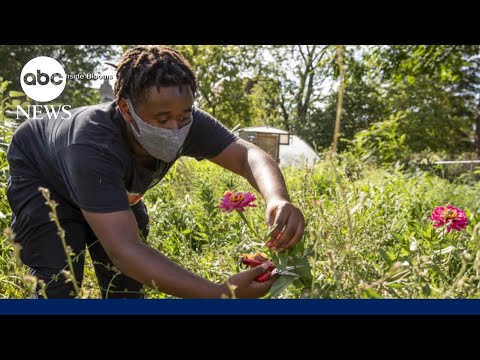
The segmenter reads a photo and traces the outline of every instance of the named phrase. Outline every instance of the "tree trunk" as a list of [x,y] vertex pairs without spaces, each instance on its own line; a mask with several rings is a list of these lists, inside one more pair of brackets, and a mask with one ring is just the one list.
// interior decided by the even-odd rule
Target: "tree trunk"
[[312,87],[313,79],[315,75],[315,69],[313,65],[315,57],[317,46],[312,46],[312,48],[306,45],[306,54],[304,54],[301,46],[298,46],[298,50],[302,58],[303,62],[304,68],[300,76],[300,82],[298,91],[297,96],[297,102],[296,107],[297,113],[297,117],[296,121],[302,126],[305,124],[307,112],[310,104],[309,103],[310,98],[313,91]]

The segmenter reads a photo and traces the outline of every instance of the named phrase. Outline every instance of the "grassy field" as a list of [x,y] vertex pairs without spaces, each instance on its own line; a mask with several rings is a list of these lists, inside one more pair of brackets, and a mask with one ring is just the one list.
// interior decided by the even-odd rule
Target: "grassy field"
[[[428,172],[396,169],[384,169],[368,166],[352,158],[348,160],[323,161],[312,168],[286,168],[284,172],[292,199],[304,212],[307,224],[303,244],[313,277],[307,282],[289,286],[277,296],[281,298],[475,298],[480,296],[480,199],[480,183],[461,178],[463,183],[447,181]],[[262,251],[273,257],[260,243],[249,228],[236,213],[224,213],[217,207],[225,190],[252,191],[257,197],[257,208],[249,208],[245,214],[260,234],[266,233],[265,204],[246,181],[208,162],[200,162],[190,159],[181,159],[156,188],[148,192],[145,199],[150,213],[151,228],[148,243],[184,267],[213,281],[221,282],[241,269],[239,262],[240,254]],[[0,241],[0,298],[24,298],[29,296],[29,289],[34,280],[26,275],[26,270],[16,259],[15,250],[6,233]],[[445,233],[440,229],[434,229],[429,219],[434,207],[450,204],[465,210],[470,222],[465,231]],[[4,229],[10,222],[10,211],[5,196],[7,168],[4,152],[0,151],[0,224]],[[83,297],[100,297],[91,263],[87,259],[87,265]],[[147,289],[147,298],[163,298],[168,296],[154,289]]]

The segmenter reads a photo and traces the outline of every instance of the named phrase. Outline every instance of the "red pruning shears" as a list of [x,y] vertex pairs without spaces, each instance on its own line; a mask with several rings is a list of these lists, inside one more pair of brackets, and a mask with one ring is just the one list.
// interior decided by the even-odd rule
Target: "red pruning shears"
[[268,260],[265,254],[261,253],[257,253],[255,254],[247,254],[242,256],[241,261],[244,264],[250,267],[255,267],[260,265],[265,262],[269,262],[269,267],[265,273],[257,277],[255,280],[261,282],[268,280],[271,276],[276,274],[281,275],[300,277],[300,275],[289,271],[298,268],[303,267],[303,265],[293,266],[289,266],[284,270],[277,269],[272,262]]

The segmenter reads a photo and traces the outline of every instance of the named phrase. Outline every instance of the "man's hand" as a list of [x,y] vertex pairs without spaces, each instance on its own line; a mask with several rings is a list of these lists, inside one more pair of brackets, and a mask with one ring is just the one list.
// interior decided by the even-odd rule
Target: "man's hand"
[[274,200],[267,203],[266,216],[267,224],[272,225],[276,225],[275,229],[272,231],[270,239],[267,241],[266,246],[273,250],[277,249],[280,251],[290,248],[300,241],[303,235],[305,223],[304,216],[298,208],[289,202],[284,200]]
[[254,281],[256,278],[268,271],[269,264],[266,263],[261,265],[241,272],[230,277],[223,286],[223,293],[229,297],[233,296],[232,295],[228,285],[232,285],[236,286],[234,292],[236,298],[259,298],[267,294],[274,282],[279,278],[278,274],[263,282]]

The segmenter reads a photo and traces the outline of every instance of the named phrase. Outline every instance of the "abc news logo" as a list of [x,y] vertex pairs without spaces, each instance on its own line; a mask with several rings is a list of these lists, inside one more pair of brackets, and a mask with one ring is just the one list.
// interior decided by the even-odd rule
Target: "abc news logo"
[[52,74],[49,78],[48,74],[41,72],[41,70],[37,70],[37,74],[36,75],[32,73],[28,73],[24,75],[23,80],[26,85],[37,85],[37,83],[40,85],[48,85],[50,81],[53,85],[61,85],[63,80],[63,76],[59,73],[56,73]]
[[[32,99],[39,102],[47,102],[56,99],[64,90],[66,82],[66,76],[64,68],[59,62],[52,58],[44,56],[40,56],[33,59],[26,63],[22,70],[20,77],[21,86],[26,95]],[[68,110],[72,107],[69,105],[29,105],[26,112],[22,107],[17,106],[17,119],[20,119],[20,112],[26,117],[30,119],[41,119],[40,115],[46,114],[49,118],[56,117],[63,111],[62,119],[67,119],[71,117],[71,113]]]

